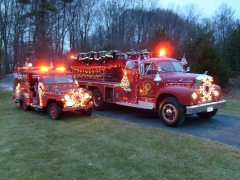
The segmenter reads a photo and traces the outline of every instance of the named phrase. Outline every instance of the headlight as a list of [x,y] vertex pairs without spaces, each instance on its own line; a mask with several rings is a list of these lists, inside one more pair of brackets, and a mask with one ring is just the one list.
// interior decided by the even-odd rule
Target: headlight
[[86,94],[85,92],[84,97],[86,99],[90,98],[90,96],[87,92]]
[[66,106],[73,106],[75,104],[72,102],[66,102],[66,104],[65,102]]
[[67,102],[68,101],[70,100],[70,96],[69,95],[65,95],[64,98]]
[[197,98],[197,93],[195,92],[193,92],[192,95],[193,100],[196,100]]
[[219,93],[216,89],[214,92],[214,96],[217,97],[219,96]]

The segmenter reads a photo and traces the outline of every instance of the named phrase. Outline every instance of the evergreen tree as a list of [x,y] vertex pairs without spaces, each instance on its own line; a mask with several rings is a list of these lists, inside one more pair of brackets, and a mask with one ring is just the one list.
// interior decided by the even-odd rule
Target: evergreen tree
[[238,21],[235,26],[236,27],[233,27],[229,30],[228,35],[224,44],[224,50],[223,55],[225,60],[228,64],[230,68],[231,72],[231,76],[233,76],[237,74],[240,74],[240,22]]
[[213,76],[214,80],[215,83],[220,85],[220,86],[224,87],[228,84],[230,74],[229,73],[228,67],[225,63],[222,57],[219,48],[215,45],[215,41],[214,34],[207,25],[205,26],[197,26],[189,35],[187,39],[185,39],[186,54],[188,61],[191,66],[191,67],[192,72],[194,72],[202,74],[207,71],[209,75]]

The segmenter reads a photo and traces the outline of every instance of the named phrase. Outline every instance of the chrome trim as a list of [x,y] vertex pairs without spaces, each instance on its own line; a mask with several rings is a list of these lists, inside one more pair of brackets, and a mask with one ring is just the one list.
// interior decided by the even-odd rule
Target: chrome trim
[[201,112],[207,112],[207,108],[213,106],[213,109],[217,109],[223,107],[227,106],[226,105],[226,100],[220,100],[222,101],[214,102],[213,102],[205,104],[190,106],[186,106],[186,114],[193,114]]

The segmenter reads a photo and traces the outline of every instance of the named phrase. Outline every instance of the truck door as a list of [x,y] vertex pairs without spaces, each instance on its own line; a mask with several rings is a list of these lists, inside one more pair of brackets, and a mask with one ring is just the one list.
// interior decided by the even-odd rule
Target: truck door
[[156,94],[158,89],[157,85],[155,81],[153,81],[155,77],[157,72],[156,68],[153,63],[149,62],[145,62],[144,65],[144,70],[140,76],[139,79],[139,93],[140,97],[152,97],[154,98]]
[[122,101],[130,103],[134,103],[136,104],[138,103],[139,89],[138,83],[139,79],[139,74],[137,69],[135,70],[125,70],[124,74],[121,81],[120,85],[123,89],[123,92]]

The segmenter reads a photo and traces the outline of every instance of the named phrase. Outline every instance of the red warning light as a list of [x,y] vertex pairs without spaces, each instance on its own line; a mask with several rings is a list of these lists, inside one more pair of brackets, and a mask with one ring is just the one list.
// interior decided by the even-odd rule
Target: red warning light
[[164,49],[160,49],[159,52],[159,56],[161,57],[165,57],[166,55],[166,50]]

